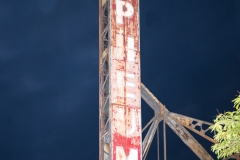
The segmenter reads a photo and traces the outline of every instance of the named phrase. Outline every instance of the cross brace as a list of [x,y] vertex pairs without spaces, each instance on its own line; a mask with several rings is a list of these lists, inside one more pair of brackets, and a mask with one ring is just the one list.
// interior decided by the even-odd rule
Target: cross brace
[[[201,160],[213,160],[213,158],[208,153],[198,142],[184,127],[184,126],[205,138],[211,141],[211,142],[215,142],[214,140],[209,137],[205,134],[208,130],[208,129],[203,130],[205,129],[202,128],[202,124],[208,125],[208,126],[213,124],[203,121],[199,120],[185,116],[174,113],[169,112],[166,108],[143,84],[141,84],[141,95],[145,102],[154,110],[155,114],[154,118],[151,123],[152,123],[143,141],[143,154],[144,160],[146,157],[149,149],[155,133],[158,127],[159,122],[165,119],[167,124],[180,138]],[[195,128],[196,126],[200,126],[201,130],[200,131]],[[194,125],[193,122],[197,122]]]

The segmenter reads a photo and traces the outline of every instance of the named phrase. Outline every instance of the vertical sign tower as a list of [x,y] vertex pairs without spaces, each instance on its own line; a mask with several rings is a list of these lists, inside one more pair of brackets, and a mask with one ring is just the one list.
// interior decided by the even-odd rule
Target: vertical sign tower
[[113,160],[141,160],[142,156],[141,145],[142,147],[141,132],[141,114],[140,71],[139,20],[139,0],[99,0],[99,47],[100,55],[99,57],[100,61],[99,74],[100,72],[99,81],[99,91],[100,97],[99,102],[100,106],[99,111],[99,159],[102,160],[108,159]]

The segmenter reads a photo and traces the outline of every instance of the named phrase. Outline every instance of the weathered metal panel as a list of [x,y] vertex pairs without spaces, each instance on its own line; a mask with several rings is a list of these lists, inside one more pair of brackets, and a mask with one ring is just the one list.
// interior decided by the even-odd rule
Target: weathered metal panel
[[[209,125],[210,126],[214,124],[204,121],[193,118],[178,114],[170,112],[169,111],[169,116],[177,122],[182,125],[191,130],[197,134],[201,136],[206,139],[215,144],[217,143],[214,139],[209,137],[209,136],[206,135],[206,132],[210,131]],[[203,126],[203,124],[207,126],[208,126],[208,127],[204,129]],[[197,130],[197,126],[199,127]],[[195,122],[195,124],[192,123]]]
[[161,108],[165,108],[163,104],[147,89],[144,84],[141,84],[141,96],[144,100],[156,113],[160,113],[163,112],[163,109]]
[[208,153],[198,142],[184,127],[180,125],[173,119],[168,115],[167,114],[166,121],[166,122],[168,125],[181,139],[201,160],[213,160],[213,159]]
[[110,0],[110,14],[111,12],[110,21],[110,54],[109,58],[110,66],[110,95],[111,115],[112,123],[111,121],[112,154],[111,159],[116,160],[141,160],[142,155],[141,148],[141,109],[140,102],[141,98],[140,89],[140,62],[139,29],[139,0]]

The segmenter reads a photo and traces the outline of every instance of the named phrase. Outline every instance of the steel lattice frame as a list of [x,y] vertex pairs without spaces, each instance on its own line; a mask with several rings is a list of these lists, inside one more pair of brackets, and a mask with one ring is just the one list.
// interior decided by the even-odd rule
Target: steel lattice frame
[[[215,140],[208,136],[209,132],[209,127],[213,124],[208,122],[193,118],[182,115],[168,111],[166,107],[146,88],[142,83],[141,86],[141,96],[144,101],[152,108],[155,114],[154,116],[146,125],[142,130],[143,131],[144,131],[149,127],[148,131],[143,141],[142,152],[143,150],[143,159],[145,160],[147,156],[149,149],[155,134],[158,130],[158,126],[161,121],[163,121],[164,129],[163,127],[164,141],[164,160],[168,159],[167,158],[166,149],[166,135],[165,124],[167,124],[179,137],[201,160],[213,160],[213,158],[207,152],[198,142],[187,130],[188,129],[192,131],[214,144],[217,143]],[[231,156],[228,157],[223,160],[233,159],[240,160],[240,154],[235,154]],[[158,152],[159,150],[159,137],[157,132],[158,146]],[[159,152],[158,154],[158,160],[159,158]]]
[[[213,143],[217,143],[213,139],[205,134],[210,130],[202,127],[204,125],[209,126],[213,124],[204,121],[182,115],[178,114],[168,111],[166,107],[141,83],[141,96],[144,101],[152,108],[155,114],[154,116],[144,128],[142,128],[142,132],[148,129],[147,133],[142,142],[142,159],[146,159],[149,149],[156,132],[157,132],[157,138],[159,139],[159,133],[158,126],[160,122],[163,122],[164,130],[163,128],[164,136],[164,160],[168,159],[167,158],[166,149],[166,133],[165,129],[166,123],[180,138],[200,159],[205,160],[211,160],[213,159],[207,152],[187,130],[188,129],[194,132]],[[109,102],[110,96],[110,89],[109,83],[110,79],[109,77],[111,66],[109,63],[110,58],[109,55],[110,46],[109,42],[110,36],[110,4],[111,0],[99,0],[99,160],[105,160],[112,159],[111,155],[112,149],[111,142],[111,126],[112,120],[110,114],[109,114],[111,110]],[[239,155],[233,155],[231,158],[239,159]],[[158,148],[159,146],[159,141],[158,142]],[[159,153],[158,158],[159,160]]]
[[99,87],[100,85],[99,92],[99,105],[100,103],[99,110],[99,159],[102,160],[108,159],[110,150],[109,141],[110,137],[109,136],[110,127],[109,122],[109,91],[109,79],[108,50],[108,43],[109,35],[108,37],[109,28],[108,30],[109,24],[109,1],[103,1],[99,0],[99,53]]
[[[209,126],[213,124],[207,122],[175,113],[169,112],[166,108],[143,84],[141,86],[141,95],[145,102],[154,110],[155,116],[150,121],[144,128],[143,131],[151,124],[151,125],[143,141],[143,156],[145,160],[147,155],[147,154],[158,126],[159,122],[163,121],[164,125],[164,127],[166,123],[180,138],[200,159],[209,160],[213,160],[213,159],[207,152],[197,141],[185,128],[185,127],[200,135],[201,136],[206,139],[213,143],[216,143],[213,139],[206,135],[206,132],[210,130],[208,128],[204,130],[202,126],[203,124]],[[166,160],[167,159],[166,154],[166,137],[164,136],[164,159]],[[199,126],[200,130],[196,129],[196,126]],[[164,135],[166,134],[165,128],[164,130]]]
[[100,26],[99,34],[100,46],[99,69],[100,77],[99,81],[100,113],[99,117],[100,127],[100,133],[99,138],[100,142],[100,160],[107,159],[119,160],[123,159],[142,160],[141,142],[141,117],[140,72],[140,51],[139,41],[140,37],[139,32],[139,0],[99,0]]

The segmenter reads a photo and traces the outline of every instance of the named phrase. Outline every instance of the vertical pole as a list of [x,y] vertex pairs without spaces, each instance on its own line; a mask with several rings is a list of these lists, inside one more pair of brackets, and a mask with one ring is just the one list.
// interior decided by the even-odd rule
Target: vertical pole
[[102,29],[102,16],[101,11],[102,13],[101,6],[102,0],[99,0],[99,160],[103,160],[103,147],[102,130],[102,125],[103,127],[102,118],[102,114],[101,110],[102,106],[101,85],[102,87],[101,82],[102,77],[101,73],[102,75],[101,61],[102,47],[102,43],[101,39],[102,39],[101,33]]
[[166,116],[164,112],[163,128],[164,132],[164,160],[167,160],[166,147]]
[[159,127],[157,127],[157,149],[158,153],[157,151],[158,155],[158,160],[160,160],[160,153],[159,140],[160,140],[159,137]]
[[99,160],[111,159],[110,140],[109,142],[110,136],[109,132],[111,128],[109,124],[110,124],[111,120],[109,120],[109,97],[109,69],[108,56],[109,58],[108,47],[109,43],[108,42],[108,20],[109,0],[99,0]]

